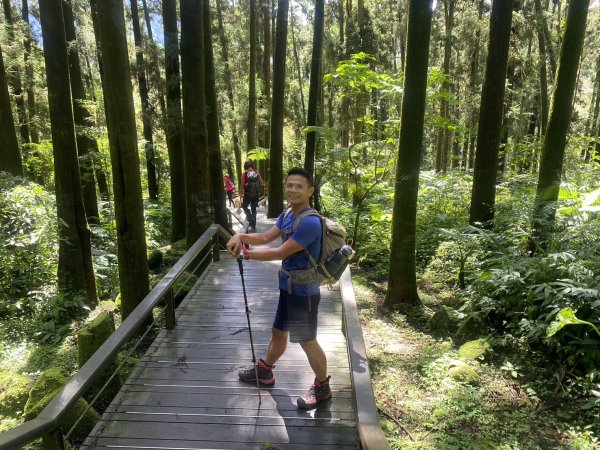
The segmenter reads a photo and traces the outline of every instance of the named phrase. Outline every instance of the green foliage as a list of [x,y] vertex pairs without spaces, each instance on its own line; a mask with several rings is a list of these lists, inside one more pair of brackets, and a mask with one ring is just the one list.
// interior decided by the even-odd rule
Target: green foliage
[[[600,337],[600,332],[597,327],[593,324],[589,322],[578,319],[571,308],[565,308],[558,312],[554,321],[548,326],[547,331],[548,338],[553,336],[564,327],[568,325],[585,325],[590,326]],[[593,303],[600,302],[600,300],[597,300]]]
[[0,173],[0,240],[2,244],[0,248],[0,318],[18,314],[33,314],[52,291],[48,288],[56,281],[56,273],[58,241],[55,222],[56,210],[54,197],[38,185],[27,181]]
[[440,230],[462,229],[468,221],[468,207],[470,203],[470,196],[472,177],[464,173],[453,172],[446,174],[435,175],[431,172],[421,172],[417,212],[417,248],[416,255],[417,267],[421,269],[426,267],[437,250],[441,242],[448,240],[448,233]]
[[391,101],[397,101],[402,91],[402,81],[403,75],[384,71],[376,71],[370,68],[369,64],[375,61],[374,57],[363,52],[351,55],[351,59],[339,62],[338,66],[333,73],[325,74],[324,79],[324,83],[332,83],[340,92],[341,98],[348,97],[354,97],[362,93],[367,93],[376,90],[385,97],[389,96]]
[[54,179],[54,163],[52,143],[50,140],[44,140],[40,144],[32,143],[23,144],[23,161],[24,171],[28,174],[40,184],[52,190]]

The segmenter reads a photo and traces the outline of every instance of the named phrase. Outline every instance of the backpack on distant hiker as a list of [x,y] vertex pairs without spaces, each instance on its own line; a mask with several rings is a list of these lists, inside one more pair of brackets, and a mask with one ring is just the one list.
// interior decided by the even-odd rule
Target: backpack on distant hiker
[[262,197],[264,192],[263,184],[261,178],[258,173],[259,172],[253,171],[246,172],[247,184],[245,187],[246,192],[249,198],[253,199]]
[[[300,213],[295,220],[290,234],[294,233],[303,219],[309,216],[315,216],[320,219],[322,230],[320,246],[320,256],[316,261],[307,249],[304,250],[308,257],[312,266],[303,270],[297,270],[287,271],[282,266],[281,271],[288,276],[288,292],[291,292],[291,284],[310,284],[314,282],[321,284],[332,284],[339,280],[342,274],[345,270],[349,262],[354,257],[354,251],[351,246],[346,244],[346,239],[347,233],[343,226],[328,218],[321,216],[315,209],[309,208]],[[292,212],[290,207],[286,212],[283,221]]]

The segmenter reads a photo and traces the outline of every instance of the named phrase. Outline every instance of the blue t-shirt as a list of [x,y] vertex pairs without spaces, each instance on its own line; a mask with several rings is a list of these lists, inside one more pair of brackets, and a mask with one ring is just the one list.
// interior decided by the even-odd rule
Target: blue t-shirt
[[[300,222],[295,232],[291,233],[297,217],[292,211],[286,216],[286,210],[279,217],[275,226],[283,231],[282,238],[283,242],[290,238],[295,241],[310,252],[316,262],[320,256],[322,227],[319,216],[307,216]],[[309,258],[304,249],[287,257],[282,263],[284,269],[289,271],[293,270],[306,269],[312,267]],[[316,282],[309,285],[299,285],[292,283],[292,290],[291,294],[302,296],[314,295],[319,293],[319,283]],[[279,280],[279,288],[287,291],[288,287],[288,275],[280,271]]]

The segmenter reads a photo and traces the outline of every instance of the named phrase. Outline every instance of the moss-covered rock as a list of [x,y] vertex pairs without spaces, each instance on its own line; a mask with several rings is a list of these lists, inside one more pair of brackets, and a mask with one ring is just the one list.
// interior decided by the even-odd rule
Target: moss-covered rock
[[458,337],[466,340],[475,339],[481,336],[485,333],[486,329],[486,325],[479,316],[468,316],[460,325],[456,333]]
[[[66,372],[57,368],[51,368],[42,373],[37,379],[29,393],[29,397],[25,405],[24,413],[26,420],[31,420],[45,407],[57,391],[65,385],[68,379]],[[45,401],[46,397],[50,397]]]
[[432,331],[437,332],[451,332],[457,329],[458,324],[458,320],[456,317],[455,311],[448,307],[442,305],[442,308],[434,313],[434,314],[429,320],[429,326]]
[[163,254],[160,249],[156,249],[152,251],[148,257],[148,265],[149,269],[154,271],[160,269],[161,264],[163,260]]
[[8,417],[19,417],[28,398],[30,389],[33,383],[32,379],[17,373],[0,370],[0,415]]
[[450,368],[448,373],[454,380],[467,383],[476,384],[480,379],[479,375],[475,369],[467,363],[463,361],[456,360]]
[[78,365],[81,369],[83,365],[110,336],[115,330],[113,315],[105,311],[103,311],[91,322],[84,327],[77,333],[78,351]]
[[[34,384],[30,392],[24,411],[26,420],[30,420],[36,417],[48,404],[62,388],[68,380],[67,374],[59,369],[53,368],[47,370],[40,375]],[[99,414],[91,407],[85,414],[73,432],[72,435],[74,439],[84,439],[91,431],[100,418]],[[88,403],[83,399],[79,399],[75,405],[60,422],[60,426],[65,430],[70,430],[75,423],[88,407]]]
[[458,351],[459,355],[462,359],[474,361],[476,359],[484,357],[491,347],[488,341],[484,339],[480,339],[467,342],[460,347]]
[[170,268],[184,255],[187,250],[187,243],[185,239],[177,241],[170,246],[163,248],[163,266]]
[[[77,333],[78,351],[78,366],[81,368],[88,360],[112,334],[115,330],[113,314],[103,311],[90,323],[88,324]],[[110,377],[117,367],[116,361],[113,361],[103,372],[98,378],[90,390],[93,394],[97,393]],[[118,391],[120,387],[120,379],[117,375],[111,382],[105,391],[103,397],[108,399],[113,397]]]
[[198,280],[198,279],[195,275],[191,274],[189,275],[185,274],[173,285],[174,301],[175,305],[179,305],[180,302],[184,299],[187,294],[194,286]]

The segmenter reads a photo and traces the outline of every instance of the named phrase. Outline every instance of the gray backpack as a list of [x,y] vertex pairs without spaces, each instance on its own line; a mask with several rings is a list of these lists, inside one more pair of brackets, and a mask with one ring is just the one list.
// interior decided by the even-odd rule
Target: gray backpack
[[264,192],[263,184],[259,175],[257,171],[250,171],[246,173],[248,181],[247,188],[247,193],[250,199],[259,198],[263,196]]
[[[332,284],[339,280],[352,255],[349,256],[347,248],[351,249],[346,243],[346,239],[347,233],[343,226],[328,218],[321,216],[315,209],[309,208],[300,213],[294,222],[291,230],[287,234],[293,234],[297,229],[301,221],[308,216],[317,216],[320,220],[322,229],[320,255],[316,261],[307,249],[304,250],[308,257],[312,267],[305,269],[289,271],[283,268],[283,263],[280,271],[288,276],[287,289],[290,294],[292,291],[292,284],[301,285],[308,285],[317,282],[320,284]],[[291,207],[285,212],[284,221],[291,212]],[[332,261],[341,262],[342,268],[338,262],[332,270]]]

